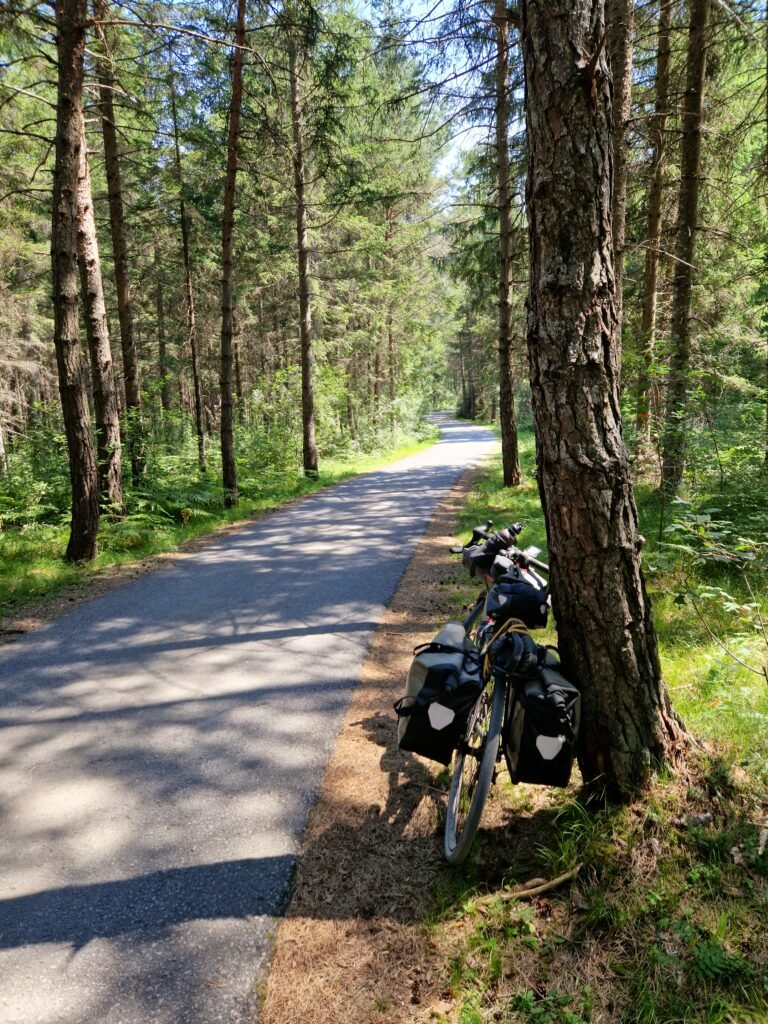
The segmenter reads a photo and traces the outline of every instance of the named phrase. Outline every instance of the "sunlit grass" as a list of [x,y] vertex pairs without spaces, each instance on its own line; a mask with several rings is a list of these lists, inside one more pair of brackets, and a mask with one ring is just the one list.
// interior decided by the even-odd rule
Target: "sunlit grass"
[[102,519],[98,556],[88,565],[72,565],[62,560],[69,534],[67,518],[57,525],[31,522],[19,528],[0,529],[0,614],[13,614],[31,602],[54,596],[69,586],[85,587],[98,571],[120,564],[129,564],[154,555],[175,551],[185,542],[207,534],[223,526],[255,517],[297,498],[365,472],[369,472],[429,447],[434,439],[409,440],[388,452],[323,461],[319,477],[313,481],[295,472],[251,477],[241,470],[239,504],[233,509],[224,508],[215,465],[204,479],[199,477],[193,463],[181,469],[176,465],[151,483],[146,492],[129,494],[129,515],[122,519]]
[[[729,608],[729,601],[690,596],[703,588],[721,588],[741,603],[752,598],[737,565],[701,562],[681,548],[670,548],[666,528],[680,509],[663,508],[658,492],[641,483],[636,489],[646,583],[652,603],[664,677],[676,709],[695,738],[684,772],[665,771],[653,779],[650,789],[630,806],[587,810],[574,790],[548,792],[541,787],[512,787],[501,772],[492,814],[462,870],[447,870],[440,879],[437,929],[450,966],[447,980],[459,1022],[502,1020],[517,1024],[540,1020],[556,1024],[584,1024],[601,1019],[626,1024],[763,1022],[766,993],[765,895],[768,860],[764,834],[768,777],[768,683],[759,672],[768,655],[755,612]],[[491,517],[497,528],[519,519],[525,526],[520,545],[535,544],[546,554],[544,525],[533,475],[533,438],[521,437],[526,484],[519,488],[502,488],[499,454],[485,466],[461,516],[461,541],[468,540],[470,528]],[[703,497],[701,508],[720,508],[733,536],[751,537],[768,523],[768,499],[753,488],[744,503],[736,490]],[[572,884],[548,894],[539,909],[505,898],[504,887],[539,875],[548,878],[579,868]],[[750,585],[768,623],[766,566],[758,560],[749,569]],[[479,589],[473,580],[466,594]]]
[[[641,531],[645,537],[644,567],[659,643],[664,677],[675,705],[691,732],[705,740],[715,740],[738,760],[746,760],[768,773],[768,681],[757,673],[768,660],[768,651],[759,631],[715,603],[681,603],[687,584],[704,581],[710,586],[719,586],[744,598],[748,596],[743,578],[732,567],[715,565],[693,566],[669,551],[664,530],[673,518],[674,510],[664,506],[657,490],[641,482],[635,489]],[[501,483],[500,451],[496,450],[482,468],[459,518],[461,541],[467,540],[472,527],[491,518],[496,529],[518,520],[525,525],[519,544],[540,546],[546,559],[546,531],[535,478],[534,439],[531,432],[521,432],[519,439],[524,482],[520,487],[504,488]],[[738,495],[722,492],[705,500],[708,505],[718,501],[737,531],[746,532],[755,521],[755,495],[744,504],[741,523]],[[760,595],[768,590],[763,584],[764,565],[756,565],[751,583],[768,623],[768,600]],[[477,584],[468,582],[467,591],[456,598],[465,606],[477,589]],[[753,671],[744,668],[734,658],[742,659]],[[712,639],[713,634],[728,650]]]

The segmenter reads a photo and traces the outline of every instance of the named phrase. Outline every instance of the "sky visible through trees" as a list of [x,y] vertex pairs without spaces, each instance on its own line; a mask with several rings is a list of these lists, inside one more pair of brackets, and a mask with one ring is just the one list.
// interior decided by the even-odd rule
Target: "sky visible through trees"
[[[379,451],[413,433],[425,409],[441,405],[501,423],[506,482],[516,480],[515,430],[532,422],[525,335],[529,274],[528,160],[519,9],[469,0],[410,4],[390,2],[245,3],[243,47],[235,48],[235,9],[231,4],[147,3],[5,5],[0,20],[0,324],[0,487],[4,530],[60,525],[79,502],[89,503],[91,543],[78,552],[95,553],[99,529],[140,516],[207,514],[214,505],[258,492],[266,479],[298,473],[314,476],[328,460]],[[626,203],[614,214],[613,235],[624,229],[620,324],[622,424],[635,475],[662,485],[667,505],[711,480],[756,479],[768,454],[766,288],[766,10],[753,0],[720,0],[622,5],[606,4],[609,27],[622,16],[630,31],[623,43],[607,33],[607,64],[628,67],[629,112],[613,163],[626,166]],[[53,293],[50,258],[54,164],[64,156],[63,114],[72,102],[83,125],[94,220],[78,215],[80,241],[96,276],[84,280],[68,342],[55,324],[63,297]],[[70,97],[57,50],[54,14],[61,20],[81,19],[82,83]],[[239,130],[231,131],[237,52],[243,56]],[[86,312],[102,281],[106,320]],[[100,322],[106,363],[86,340]],[[230,326],[222,329],[222,279],[225,283]],[[191,497],[181,504],[158,496],[182,490]],[[115,412],[101,407],[103,394],[114,394]],[[80,276],[73,249],[68,278]]]

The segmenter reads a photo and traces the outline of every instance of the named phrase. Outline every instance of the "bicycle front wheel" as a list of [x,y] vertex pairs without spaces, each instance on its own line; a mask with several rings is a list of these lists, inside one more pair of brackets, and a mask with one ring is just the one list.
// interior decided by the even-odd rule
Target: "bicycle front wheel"
[[445,858],[452,864],[460,864],[466,858],[479,826],[482,813],[493,779],[498,753],[505,703],[505,685],[497,680],[486,687],[472,710],[464,737],[455,755],[446,819],[444,846]]

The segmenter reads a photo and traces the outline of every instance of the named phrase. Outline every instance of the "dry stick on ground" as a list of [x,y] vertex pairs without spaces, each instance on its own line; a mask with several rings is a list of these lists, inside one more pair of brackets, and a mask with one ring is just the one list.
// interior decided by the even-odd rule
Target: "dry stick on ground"
[[575,879],[582,868],[583,864],[578,864],[573,868],[551,880],[535,879],[509,890],[505,890],[498,892],[490,893],[473,902],[476,908],[482,907],[495,902],[516,899],[528,899],[556,889],[568,881]]

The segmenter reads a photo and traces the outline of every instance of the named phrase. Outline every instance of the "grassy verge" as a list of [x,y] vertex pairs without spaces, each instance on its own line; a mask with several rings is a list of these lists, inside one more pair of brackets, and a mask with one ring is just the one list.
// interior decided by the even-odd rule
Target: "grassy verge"
[[[765,516],[765,498],[721,492],[663,511],[652,488],[637,487],[641,528],[648,539],[644,556],[665,674],[677,708],[702,745],[682,772],[657,779],[651,792],[631,806],[586,811],[575,787],[564,791],[497,783],[469,864],[442,873],[433,934],[446,964],[444,998],[429,1019],[452,1024],[484,1024],[491,1021],[539,1024],[764,1024],[768,1019],[768,728],[768,686],[758,673],[761,660],[759,614],[768,619],[763,570],[758,561],[746,579],[732,562],[703,557],[714,531],[729,549],[756,533]],[[524,434],[520,444],[526,482],[520,489],[503,489],[496,464],[483,472],[460,518],[464,539],[473,525],[491,517],[499,527],[517,519],[526,523],[521,542],[546,549],[544,525],[533,474],[533,441]],[[552,879],[565,874],[564,883],[531,898],[512,894],[515,886],[533,878]],[[474,585],[453,594],[457,613],[473,598]],[[712,638],[713,634],[751,667],[740,665]],[[713,594],[696,600],[697,614],[690,594]]]
[[15,614],[31,603],[53,598],[65,588],[86,586],[97,574],[110,567],[134,563],[148,557],[178,550],[183,544],[210,533],[223,526],[259,516],[294,499],[413,454],[434,443],[434,436],[421,440],[410,440],[385,453],[358,456],[348,460],[323,461],[319,478],[312,481],[294,472],[251,479],[241,468],[240,501],[235,509],[224,508],[216,468],[201,478],[191,463],[170,457],[159,462],[156,476],[145,489],[128,492],[128,514],[120,519],[102,519],[97,559],[86,565],[67,564],[62,557],[68,538],[68,516],[62,515],[57,523],[30,521],[22,525],[0,528],[0,617]]

